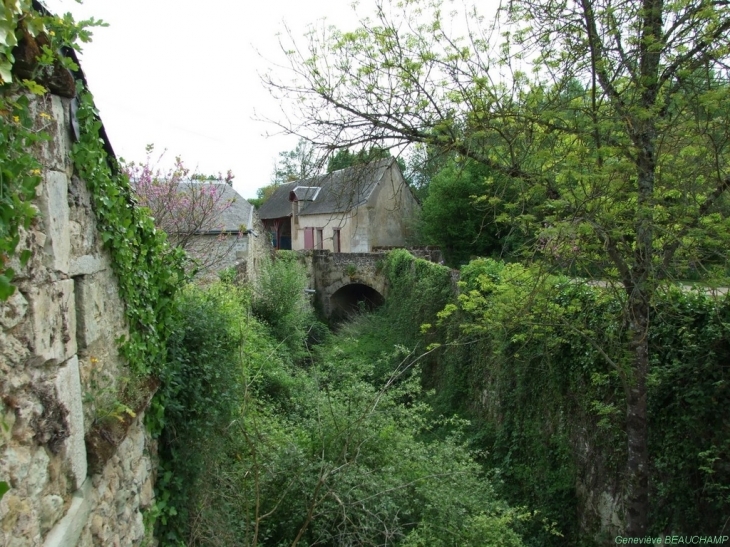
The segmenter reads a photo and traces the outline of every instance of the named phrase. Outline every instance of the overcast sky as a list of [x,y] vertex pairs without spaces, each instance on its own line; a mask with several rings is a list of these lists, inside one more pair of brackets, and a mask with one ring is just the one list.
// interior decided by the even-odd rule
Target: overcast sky
[[[268,183],[278,152],[295,148],[296,138],[280,136],[265,137],[277,131],[274,126],[254,120],[254,116],[277,118],[278,105],[263,88],[258,75],[274,62],[282,59],[277,37],[287,23],[295,36],[302,36],[308,25],[322,19],[343,29],[354,28],[358,18],[347,0],[263,0],[256,2],[233,0],[85,0],[81,6],[72,0],[46,0],[47,7],[56,13],[72,12],[77,20],[93,16],[108,23],[109,27],[95,29],[92,43],[85,45],[81,63],[116,155],[134,161],[144,160],[146,144],[154,143],[157,152],[167,149],[170,160],[179,154],[189,166],[205,174],[216,174],[231,169],[235,175],[234,188],[246,198],[255,197],[256,189]],[[367,11],[365,0],[358,9]]]

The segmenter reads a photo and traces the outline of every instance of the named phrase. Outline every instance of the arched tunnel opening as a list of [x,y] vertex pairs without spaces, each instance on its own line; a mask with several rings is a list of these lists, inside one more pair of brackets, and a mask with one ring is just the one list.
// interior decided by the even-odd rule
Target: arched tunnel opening
[[330,321],[335,322],[340,322],[364,311],[371,311],[384,304],[384,297],[376,290],[369,286],[357,283],[353,283],[344,286],[337,290],[330,298]]

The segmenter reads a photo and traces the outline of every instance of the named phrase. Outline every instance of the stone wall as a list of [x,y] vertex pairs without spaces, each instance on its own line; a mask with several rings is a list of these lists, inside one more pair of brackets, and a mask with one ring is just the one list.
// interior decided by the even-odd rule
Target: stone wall
[[241,282],[249,283],[255,286],[260,269],[265,261],[270,257],[273,249],[269,235],[265,228],[256,211],[253,211],[253,220],[252,233],[247,234],[248,244],[245,253],[238,253],[236,266],[238,273],[238,281]]
[[237,281],[241,283],[255,283],[258,272],[264,260],[270,255],[272,248],[268,235],[256,213],[254,211],[252,222],[253,227],[251,232],[244,234],[218,235],[200,235],[192,237],[185,251],[200,260],[203,267],[197,278],[205,283],[217,280],[219,272],[228,268],[235,268],[237,276]]
[[236,234],[224,235],[197,235],[190,237],[185,249],[190,255],[198,259],[203,267],[201,274],[206,275],[212,273],[214,277],[220,271],[230,267],[234,267],[240,262],[242,258],[247,256],[249,249],[249,236],[245,234]]
[[[138,545],[144,540],[143,511],[153,504],[154,448],[142,424],[142,414],[120,416],[116,404],[126,366],[120,357],[116,340],[127,333],[124,310],[108,254],[103,249],[85,182],[74,176],[70,158],[70,100],[48,95],[33,102],[38,128],[46,131],[53,137],[36,150],[43,164],[43,183],[38,187],[36,205],[40,213],[31,226],[21,234],[20,248],[33,253],[25,268],[15,262],[17,291],[6,303],[0,305],[0,392],[2,396],[0,439],[0,478],[11,486],[0,502],[0,546]],[[93,436],[105,419],[123,424],[114,434],[109,434],[105,455],[94,454]]]

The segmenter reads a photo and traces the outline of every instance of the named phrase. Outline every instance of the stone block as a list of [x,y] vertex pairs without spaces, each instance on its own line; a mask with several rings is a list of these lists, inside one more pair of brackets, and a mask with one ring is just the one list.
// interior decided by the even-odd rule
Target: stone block
[[69,101],[55,95],[49,94],[35,100],[31,104],[32,111],[35,116],[35,124],[37,129],[46,132],[51,138],[39,144],[39,159],[45,168],[65,172],[70,171],[71,165],[70,153],[72,144],[70,130],[70,124]]
[[30,301],[32,324],[32,359],[35,364],[54,363],[60,363],[69,359],[77,353],[76,332],[76,320],[74,290],[74,280],[64,280],[30,288],[26,298]]
[[70,210],[71,254],[72,261],[86,255],[97,255],[101,248],[100,239],[97,229],[96,217],[93,210],[91,195],[84,180],[72,175],[69,183],[68,192],[68,201]]
[[42,532],[48,531],[59,519],[63,513],[64,499],[57,495],[50,495],[44,497],[41,501],[41,515],[40,524]]
[[50,459],[45,450],[41,449],[35,451],[30,464],[27,477],[25,481],[25,486],[27,489],[27,495],[32,499],[37,498],[48,484],[49,479],[48,466]]
[[74,494],[69,508],[65,515],[54,527],[46,537],[43,543],[44,547],[76,547],[79,541],[82,532],[88,521],[91,509],[90,499],[91,497],[91,481],[87,480],[79,490]]
[[27,447],[7,447],[0,457],[0,472],[4,477],[8,477],[11,486],[15,491],[25,487],[32,460],[32,454]]
[[111,270],[104,270],[92,275],[80,276],[76,278],[76,302],[78,343],[81,348],[87,348],[96,341],[105,336],[114,341],[123,333],[124,325],[124,305],[119,298],[116,280]]
[[[45,247],[47,236],[40,230],[42,227],[40,222],[34,221],[27,230],[22,226],[18,226],[18,233],[19,241],[14,253],[9,258],[8,266],[15,272],[13,284],[21,290],[26,290],[29,285],[38,284],[50,277],[45,267]],[[21,264],[20,257],[26,251],[30,251],[30,258],[25,264]],[[40,211],[35,202],[31,205],[36,211],[37,216],[40,216]]]
[[74,356],[59,369],[55,381],[58,401],[68,410],[68,418],[69,436],[64,440],[63,449],[64,456],[70,468],[73,481],[74,489],[78,489],[86,479],[87,473],[87,457],[84,436],[84,423],[78,358]]
[[136,544],[141,542],[145,536],[145,532],[144,519],[142,513],[138,512],[134,515],[134,524],[133,524],[129,539]]
[[15,327],[25,316],[27,312],[28,305],[27,301],[21,293],[17,290],[6,302],[0,302],[0,324],[7,329]]
[[106,256],[84,255],[77,258],[71,258],[69,276],[90,275],[108,269],[111,265],[109,260]]
[[154,500],[154,489],[152,479],[148,479],[143,485],[139,492],[140,508],[143,509],[149,508],[152,504]]
[[39,188],[39,205],[43,226],[43,230],[46,235],[44,251],[44,260],[46,267],[52,270],[68,274],[71,249],[69,208],[68,203],[68,178],[65,172],[47,171]]
[[[5,333],[0,333],[0,371],[11,366],[16,366],[23,362],[28,356],[30,352],[27,347],[16,338],[15,337]],[[14,376],[11,377],[11,381],[17,378]]]

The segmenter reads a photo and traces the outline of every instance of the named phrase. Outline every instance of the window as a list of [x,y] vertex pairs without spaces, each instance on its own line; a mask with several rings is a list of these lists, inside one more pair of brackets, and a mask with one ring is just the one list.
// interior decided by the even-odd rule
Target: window
[[317,228],[316,231],[316,249],[321,250],[323,249],[323,228]]
[[340,228],[333,228],[333,244],[334,252],[336,253],[340,253],[341,251],[340,230]]

